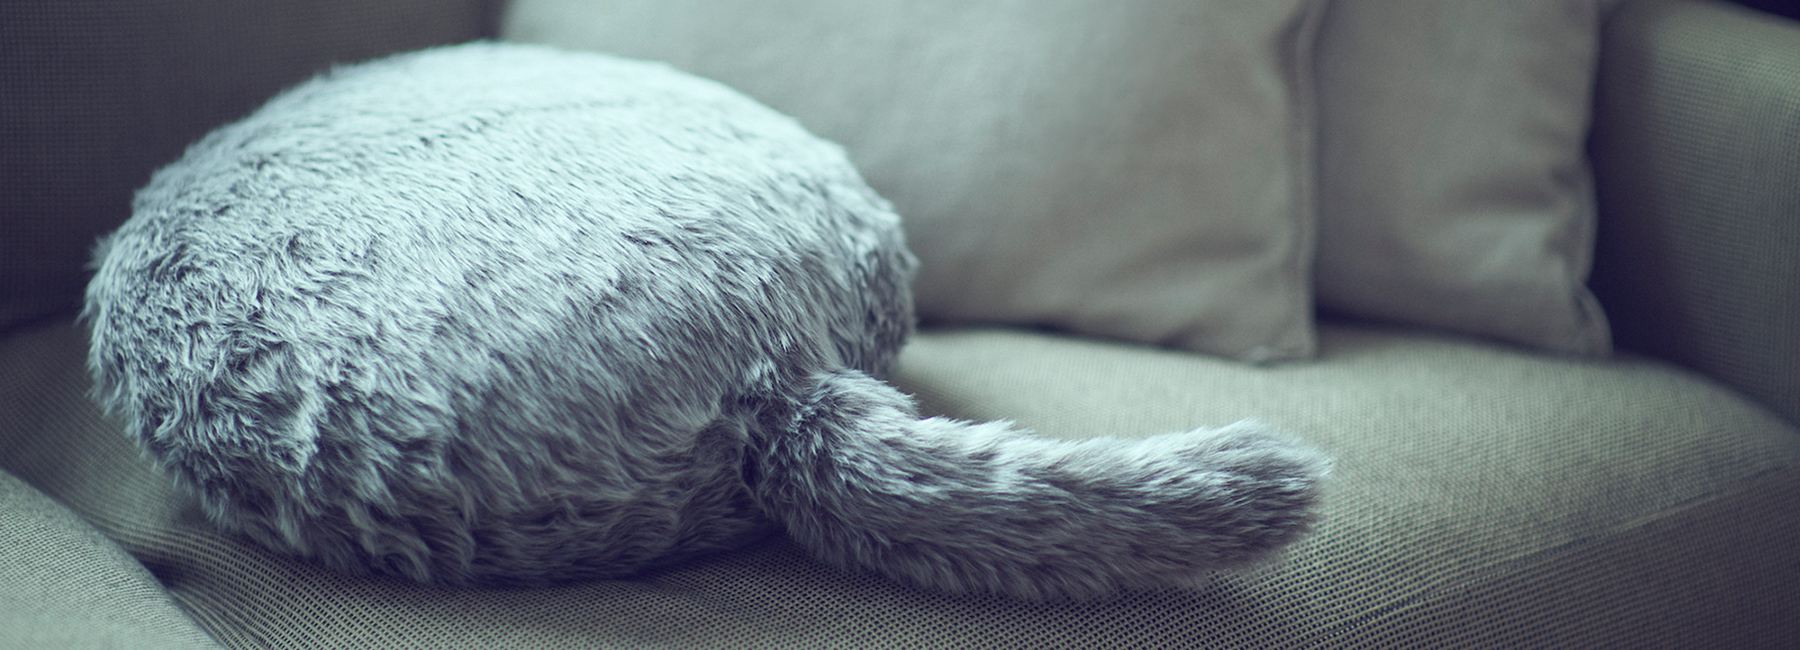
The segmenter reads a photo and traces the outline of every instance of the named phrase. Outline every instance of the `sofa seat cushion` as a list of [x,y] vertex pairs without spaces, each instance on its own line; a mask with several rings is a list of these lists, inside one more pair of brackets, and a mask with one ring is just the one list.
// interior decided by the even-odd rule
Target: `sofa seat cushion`
[[1645,647],[1684,637],[1703,647],[1765,647],[1780,638],[1745,621],[1785,616],[1787,634],[1799,633],[1800,545],[1800,431],[1766,410],[1703,378],[1643,357],[1584,362],[1448,337],[1329,323],[1321,328],[1321,359],[1314,363],[1257,368],[1152,349],[1009,331],[940,332],[918,338],[903,357],[903,388],[918,395],[926,410],[977,420],[1010,417],[1049,436],[1140,435],[1256,417],[1295,433],[1338,457],[1317,535],[1298,545],[1283,564],[1221,584],[1246,590],[1241,620],[1218,623],[1267,635],[1259,640],[1353,638],[1421,642],[1427,647],[1467,647],[1492,641],[1503,647]]
[[141,562],[206,632],[231,647],[388,647],[430,645],[506,647],[1301,647],[1359,645],[1401,647],[1657,645],[1768,646],[1800,634],[1800,546],[1800,431],[1734,393],[1671,366],[1647,360],[1578,361],[1409,332],[1332,325],[1323,329],[1321,362],[1258,368],[1188,353],[1005,329],[927,331],[906,350],[897,384],[918,395],[925,410],[963,418],[1011,418],[1051,436],[1141,435],[1256,416],[1287,429],[1338,456],[1334,481],[1318,531],[1279,562],[1248,573],[1223,575],[1205,592],[1132,592],[1109,602],[1031,604],[984,597],[945,597],[827,568],[781,538],[629,580],[585,583],[540,590],[434,588],[393,579],[340,576],[213,531],[88,400],[81,330],[62,324],[18,334],[0,344],[0,467],[61,501]]

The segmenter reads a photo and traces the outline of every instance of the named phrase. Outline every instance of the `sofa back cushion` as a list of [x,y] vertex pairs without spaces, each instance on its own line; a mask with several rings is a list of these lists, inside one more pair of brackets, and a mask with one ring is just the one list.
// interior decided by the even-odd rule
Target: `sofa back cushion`
[[711,2],[707,0],[516,0],[500,29],[505,38],[660,60],[725,83],[797,119],[811,131],[844,145],[871,185],[895,204],[923,266],[914,287],[920,314],[925,320],[1039,325],[1255,360],[1309,357],[1313,350],[1310,287],[1310,43],[1321,1],[1160,0],[1122,3],[1105,0],[928,0]]
[[1608,324],[1600,305],[1586,287],[1597,224],[1591,176],[1584,153],[1602,13],[1613,0],[1509,0],[1505,2],[1467,2],[1459,0],[1362,0],[1332,3],[1320,30],[1318,75],[1320,107],[1317,296],[1322,312],[1465,333],[1572,355],[1601,356],[1611,351]]

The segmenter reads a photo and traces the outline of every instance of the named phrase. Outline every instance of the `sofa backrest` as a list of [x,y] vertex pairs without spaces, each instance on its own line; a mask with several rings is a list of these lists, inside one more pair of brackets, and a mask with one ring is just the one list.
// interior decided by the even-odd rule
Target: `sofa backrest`
[[1603,33],[1592,146],[1601,219],[1591,286],[1605,306],[1618,346],[1683,364],[1746,393],[1800,424],[1800,23],[1721,3],[1653,0],[1626,3],[1609,21]]
[[39,319],[66,315],[77,309],[92,241],[127,218],[132,194],[156,168],[176,158],[186,144],[216,126],[245,114],[279,90],[335,63],[366,59],[397,51],[491,36],[498,0],[146,0],[8,0],[0,5],[0,333]]
[[[1800,423],[1800,292],[1795,291],[1800,265],[1793,243],[1800,239],[1800,158],[1791,107],[1800,104],[1800,25],[1713,3],[1649,1],[1625,2],[1604,34],[1594,149],[1600,195],[1601,233],[1593,280],[1622,347],[1675,360],[1735,386]],[[279,90],[332,65],[428,46],[495,36],[502,0],[8,0],[0,3],[0,335],[27,323],[71,314],[78,308],[92,242],[128,217],[132,193],[188,144],[212,128],[245,114]]]

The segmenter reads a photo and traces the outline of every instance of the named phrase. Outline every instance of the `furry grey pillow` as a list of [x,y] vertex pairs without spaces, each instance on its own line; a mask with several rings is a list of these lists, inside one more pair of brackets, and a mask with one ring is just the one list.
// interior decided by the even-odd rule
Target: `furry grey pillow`
[[428,582],[522,584],[614,576],[741,544],[777,524],[824,559],[944,591],[993,591],[1026,597],[1099,595],[1124,586],[1190,584],[1208,570],[1254,561],[1303,532],[1325,460],[1254,423],[1134,440],[1050,441],[1004,425],[918,418],[908,398],[881,381],[912,326],[909,279],[915,265],[890,207],[863,184],[840,150],[727,88],[656,65],[529,46],[472,43],[337,70],[285,93],[248,118],[210,133],[139,192],[132,219],[102,243],[85,313],[98,392],[157,462],[196,492],[210,518],[272,547],[346,570],[393,573]]

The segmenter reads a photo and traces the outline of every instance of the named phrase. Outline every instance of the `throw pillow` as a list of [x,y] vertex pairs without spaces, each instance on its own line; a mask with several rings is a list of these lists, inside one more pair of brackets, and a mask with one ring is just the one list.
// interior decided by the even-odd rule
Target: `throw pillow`
[[976,321],[1048,326],[1253,360],[1305,358],[1313,353],[1309,267],[1311,196],[1310,45],[1319,1],[1161,0],[1123,3],[1104,0],[885,0],[847,3],[818,0],[718,3],[705,0],[520,0],[511,4],[502,27],[502,37],[667,61],[742,90],[846,147],[854,163],[905,219],[909,243],[923,262],[915,286],[919,310],[926,321]]
[[1586,288],[1596,221],[1589,169],[1584,154],[1601,10],[1596,0],[1524,0],[1517,2],[1467,2],[1447,0],[1362,0],[1334,3],[1326,12],[1318,42],[1319,158],[1318,241],[1315,274],[1319,305],[1323,312],[1453,330],[1568,354],[1603,355],[1610,351],[1609,329],[1599,303]]

